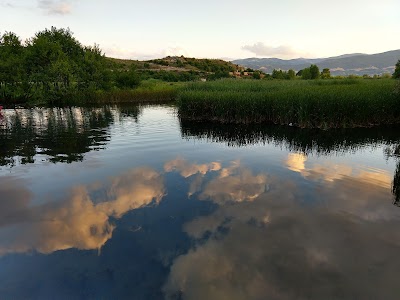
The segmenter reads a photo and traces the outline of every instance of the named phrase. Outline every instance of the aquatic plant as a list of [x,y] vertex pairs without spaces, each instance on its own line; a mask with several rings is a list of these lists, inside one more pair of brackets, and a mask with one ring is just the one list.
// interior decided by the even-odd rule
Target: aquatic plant
[[203,121],[218,121],[226,123],[261,123],[266,122],[312,128],[326,128],[359,127],[388,124],[400,123],[400,100],[398,95],[393,92],[396,84],[394,80],[331,79],[333,80],[322,80],[306,81],[296,80],[290,81],[223,80],[212,82],[189,84],[179,92],[177,103],[180,117],[184,119]]

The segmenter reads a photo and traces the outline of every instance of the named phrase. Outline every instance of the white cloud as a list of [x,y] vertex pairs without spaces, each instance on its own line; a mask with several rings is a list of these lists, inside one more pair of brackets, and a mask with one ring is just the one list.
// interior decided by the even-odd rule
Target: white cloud
[[39,0],[38,3],[39,8],[44,10],[47,14],[52,15],[63,15],[70,14],[72,10],[72,4],[66,1],[46,0]]
[[0,6],[7,8],[14,8],[15,6],[15,5],[9,2],[0,2]]
[[[142,167],[133,169],[121,175],[111,178],[109,183],[86,186],[76,186],[60,201],[56,201],[37,206],[30,205],[30,201],[33,195],[29,190],[20,187],[24,185],[19,179],[7,177],[0,182],[0,193],[2,197],[0,203],[0,256],[10,253],[23,253],[33,250],[43,253],[49,253],[59,250],[74,248],[87,250],[94,249],[100,249],[112,236],[115,226],[109,221],[110,217],[120,218],[129,211],[148,205],[154,201],[155,205],[159,203],[164,194],[163,176],[153,169]],[[95,194],[104,189],[106,198],[94,199],[91,193]]]
[[[228,172],[221,172],[220,177],[204,178],[211,183],[221,179],[235,179],[240,175],[243,188],[247,189],[248,182],[255,187],[249,195],[258,196],[249,201],[222,201],[217,197],[208,197],[220,206],[209,215],[199,217],[185,224],[182,229],[198,242],[187,253],[176,258],[171,267],[169,276],[163,288],[167,300],[177,295],[183,299],[326,299],[339,290],[343,298],[384,298],[390,299],[397,294],[397,282],[390,279],[398,273],[400,261],[395,259],[400,247],[398,227],[400,223],[398,213],[390,203],[391,195],[390,187],[365,179],[376,178],[373,174],[362,175],[353,172],[344,176],[328,176],[332,183],[324,188],[318,185],[306,188],[316,193],[318,201],[311,205],[299,200],[308,195],[301,186],[285,178],[273,177],[266,174],[248,176],[245,168],[241,167]],[[297,154],[288,157],[287,164],[292,171],[300,172],[305,171],[310,163],[305,156]],[[219,188],[218,195],[226,194],[226,186],[220,182],[214,186]],[[269,188],[262,192],[256,187],[268,182]],[[369,282],[376,283],[371,285],[363,284]],[[370,251],[359,251],[366,248]]]
[[242,49],[253,53],[257,56],[270,57],[291,58],[295,58],[303,56],[305,56],[305,54],[297,50],[292,47],[287,45],[283,45],[277,46],[276,47],[267,45],[262,42],[258,42],[252,45],[246,45],[242,46]]

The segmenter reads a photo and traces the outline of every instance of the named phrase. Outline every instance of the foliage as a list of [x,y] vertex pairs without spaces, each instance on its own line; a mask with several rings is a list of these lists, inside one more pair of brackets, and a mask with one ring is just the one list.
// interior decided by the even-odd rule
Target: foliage
[[[200,72],[224,74],[235,71],[240,67],[224,60],[214,59],[201,59],[182,57],[184,56],[176,57],[171,57],[169,56],[162,59],[157,59],[148,61],[148,63],[153,63],[158,65],[171,67],[191,69],[194,71]],[[254,72],[252,70],[248,72]]]
[[13,33],[7,32],[0,37],[0,97],[7,102],[25,102],[59,104],[69,102],[73,99],[80,100],[84,99],[86,94],[101,90],[109,90],[117,87],[124,88],[136,86],[139,82],[135,71],[131,70],[122,75],[119,71],[113,73],[111,69],[112,65],[104,56],[98,45],[90,47],[81,45],[73,36],[72,32],[68,29],[59,29],[52,27],[37,33],[23,45],[18,37]]
[[301,78],[305,80],[307,80],[312,79],[311,75],[311,71],[310,68],[306,68],[302,70],[301,74]]
[[394,77],[392,78],[399,79],[400,79],[400,60],[398,60],[397,64],[396,62],[395,70],[392,76]]
[[140,83],[140,79],[138,73],[137,75],[136,69],[134,65],[131,65],[129,70],[127,71],[120,71],[116,73],[115,78],[115,82],[117,87],[120,88],[135,88]]
[[261,73],[259,71],[255,71],[253,74],[253,79],[261,79]]
[[290,80],[295,79],[296,75],[295,71],[293,69],[289,69],[288,72],[288,79]]
[[312,64],[310,67],[304,69],[299,71],[298,74],[298,75],[302,77],[302,79],[308,80],[311,79],[316,79],[320,78],[320,74],[319,69],[317,65]]
[[327,79],[331,78],[331,76],[330,69],[328,68],[324,68],[322,72],[321,73],[321,78],[323,79]]
[[301,127],[311,127],[330,128],[368,126],[382,124],[400,123],[400,107],[397,96],[393,91],[395,83],[392,79],[381,80],[345,79],[341,80],[331,79],[333,80],[293,81],[220,80],[215,82],[199,83],[191,83],[179,93],[178,99],[179,115],[185,119],[210,121],[215,120],[234,123],[269,122],[281,124],[291,124]]
[[310,67],[311,79],[318,79],[320,77],[320,73],[319,69],[317,65],[312,64]]
[[295,71],[291,69],[287,71],[279,70],[274,69],[271,76],[272,76],[273,79],[281,79],[290,80],[295,79],[296,75]]

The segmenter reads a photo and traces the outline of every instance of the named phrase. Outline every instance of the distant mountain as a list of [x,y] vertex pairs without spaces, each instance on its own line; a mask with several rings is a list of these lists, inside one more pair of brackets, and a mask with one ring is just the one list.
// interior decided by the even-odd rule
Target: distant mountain
[[297,71],[308,67],[312,64],[316,64],[320,69],[327,68],[331,69],[331,74],[336,75],[348,75],[352,74],[357,75],[361,75],[366,74],[371,75],[387,73],[393,73],[394,71],[396,62],[400,59],[400,49],[376,54],[361,54],[363,53],[346,54],[338,56],[326,58],[320,58],[310,59],[302,58],[286,60],[275,58],[251,58],[235,60],[231,62],[249,68],[261,70],[267,73],[272,73],[273,69],[277,69],[286,70],[293,69]]

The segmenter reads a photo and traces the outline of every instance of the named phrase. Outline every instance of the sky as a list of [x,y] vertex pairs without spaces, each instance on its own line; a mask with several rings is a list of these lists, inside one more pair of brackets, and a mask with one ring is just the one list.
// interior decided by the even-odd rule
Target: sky
[[23,41],[33,36],[37,32],[53,26],[60,28],[69,28],[83,45],[99,44],[105,54],[112,57],[143,60],[175,55],[200,58],[220,58],[228,60],[251,57],[275,57],[285,59],[304,57],[327,57],[351,53],[377,53],[400,49],[400,0],[223,0],[172,0],[168,1],[154,0],[28,0],[0,0],[0,34],[9,31],[16,33]]

